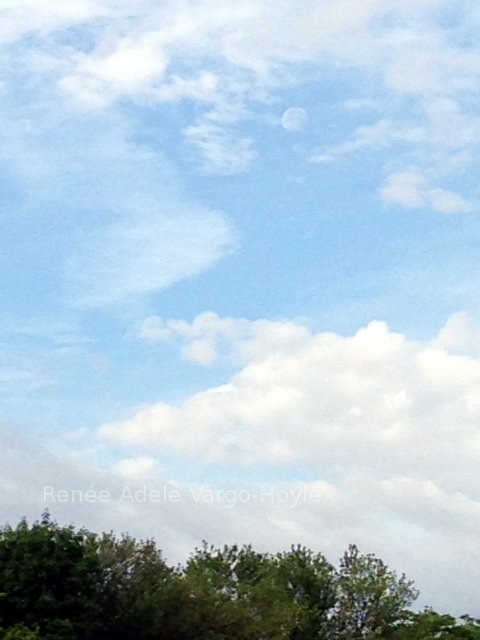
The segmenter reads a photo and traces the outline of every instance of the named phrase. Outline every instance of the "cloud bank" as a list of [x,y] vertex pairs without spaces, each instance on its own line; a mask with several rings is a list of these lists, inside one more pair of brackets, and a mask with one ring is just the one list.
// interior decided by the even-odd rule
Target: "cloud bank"
[[[479,579],[477,540],[480,517],[480,496],[477,484],[479,459],[480,367],[477,326],[464,314],[455,315],[429,342],[413,341],[375,321],[350,336],[313,332],[299,322],[223,318],[211,312],[198,316],[192,323],[151,317],[139,328],[139,335],[153,344],[171,340],[181,348],[184,356],[205,367],[227,361],[238,370],[222,383],[191,395],[178,404],[159,403],[143,407],[126,420],[101,426],[98,440],[87,434],[76,439],[75,451],[57,442],[55,456],[19,440],[12,432],[4,431],[1,476],[7,516],[18,511],[17,497],[26,513],[35,515],[46,503],[57,517],[98,528],[128,529],[137,535],[156,535],[170,557],[180,558],[203,537],[214,542],[252,542],[261,548],[282,548],[295,541],[308,544],[334,558],[352,541],[383,556],[388,562],[416,579],[426,602],[442,609],[476,613],[475,586]],[[104,504],[45,498],[44,486],[67,490],[108,489],[112,498]],[[156,501],[142,498],[146,490],[166,491],[176,490],[179,499]],[[110,465],[95,463],[105,446],[125,453]],[[203,480],[192,480],[190,471],[202,469]],[[125,499],[125,486],[132,495],[138,490],[140,499]],[[177,460],[176,468],[164,466],[166,460]],[[33,452],[28,464],[22,450]]]
[[333,550],[337,539],[358,538],[407,564],[439,605],[448,608],[452,590],[445,594],[440,583],[453,581],[463,607],[476,606],[471,599],[477,570],[466,559],[478,557],[475,540],[480,522],[480,497],[477,480],[480,452],[478,428],[480,416],[480,361],[478,357],[477,330],[465,314],[456,314],[430,342],[412,341],[380,322],[373,322],[350,336],[312,332],[298,322],[222,318],[210,312],[198,316],[192,323],[149,317],[140,328],[139,336],[152,342],[177,341],[184,356],[207,367],[224,358],[236,363],[240,370],[222,384],[191,395],[179,404],[157,403],[143,408],[126,420],[101,426],[100,435],[106,442],[130,449],[174,456],[192,465],[193,460],[231,470],[263,469],[265,473],[289,474],[322,483],[326,492],[320,506],[289,511],[285,532]]

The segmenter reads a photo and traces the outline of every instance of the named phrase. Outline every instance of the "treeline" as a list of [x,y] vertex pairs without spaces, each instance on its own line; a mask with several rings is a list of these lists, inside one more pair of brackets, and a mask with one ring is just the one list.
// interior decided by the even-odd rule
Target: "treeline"
[[117,537],[110,533],[99,536],[83,529],[59,525],[46,514],[31,526],[24,519],[15,529],[5,525],[0,531],[0,640],[258,640],[277,639],[306,640],[345,640],[364,639],[425,640],[459,638],[480,639],[480,621],[467,617],[460,621],[430,610],[415,614],[409,608],[418,595],[412,582],[390,570],[380,559],[370,554],[361,554],[355,546],[349,546],[336,569],[320,554],[299,546],[278,554],[257,553],[251,546],[215,548],[206,545],[195,550],[184,566],[169,567],[153,540],[138,541],[129,536]]

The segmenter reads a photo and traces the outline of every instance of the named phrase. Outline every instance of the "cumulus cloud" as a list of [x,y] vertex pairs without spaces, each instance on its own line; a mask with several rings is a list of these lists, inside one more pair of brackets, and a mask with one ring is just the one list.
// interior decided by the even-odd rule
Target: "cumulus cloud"
[[435,344],[451,352],[466,355],[474,355],[478,357],[480,353],[480,329],[469,314],[465,312],[458,312],[450,317],[445,325],[439,333],[436,339]]
[[[199,460],[231,469],[267,468],[305,474],[327,484],[329,497],[308,511],[294,510],[283,521],[283,532],[290,530],[309,541],[319,530],[333,533],[317,533],[328,548],[334,548],[333,538],[364,540],[405,563],[446,607],[452,594],[442,591],[440,573],[449,571],[463,598],[460,608],[472,605],[469,593],[476,575],[458,548],[474,553],[480,514],[480,496],[476,481],[480,450],[477,428],[480,416],[480,361],[478,357],[478,330],[465,314],[454,315],[432,340],[419,343],[391,330],[384,322],[372,322],[349,337],[331,333],[313,333],[299,323],[235,320],[208,313],[188,322],[147,318],[140,332],[149,340],[179,340],[184,353],[200,341],[207,340],[215,352],[219,338],[230,343],[241,369],[222,384],[196,393],[177,404],[159,403],[144,407],[127,420],[103,425],[99,433],[106,443],[171,454],[185,460]],[[438,568],[438,552],[448,567]],[[396,552],[391,551],[392,539],[396,540]]]
[[417,116],[405,120],[405,112],[382,118],[372,124],[359,126],[347,141],[315,151],[310,157],[310,162],[321,165],[331,163],[364,152],[376,153],[378,157],[387,150],[399,158],[405,158],[407,165],[411,163],[412,154],[423,168],[416,166],[390,173],[381,192],[382,199],[389,204],[398,204],[406,208],[430,207],[442,214],[465,213],[472,210],[472,205],[465,197],[448,189],[436,186],[440,182],[456,176],[472,165],[473,159],[472,155],[479,142],[478,116],[465,110],[447,91],[446,96],[438,96],[433,92],[422,99]]
[[[297,323],[233,321],[205,313],[190,324],[174,321],[158,322],[159,338],[178,336],[185,342],[182,348],[188,357],[193,346],[206,341],[215,353],[219,336],[232,342],[241,370],[223,384],[198,392],[177,405],[163,403],[146,407],[126,421],[102,426],[101,433],[108,441],[170,451],[181,455],[202,457],[207,460],[240,465],[301,465],[315,473],[366,468],[381,474],[403,474],[426,477],[450,489],[472,490],[468,480],[478,463],[476,451],[469,446],[475,440],[479,406],[480,363],[476,357],[449,352],[442,345],[451,331],[448,325],[439,335],[440,343],[416,343],[392,331],[383,322],[372,322],[349,338],[334,334],[313,334]],[[150,338],[155,337],[155,320],[147,320]]]
[[221,317],[210,310],[196,316],[191,323],[177,319],[166,319],[156,316],[151,316],[143,320],[136,331],[139,338],[153,343],[169,341],[175,341],[181,344],[181,351],[184,357],[199,364],[210,365],[222,358],[241,363],[279,353],[295,352],[309,337],[308,330],[303,325],[290,321],[273,321],[265,320],[249,321],[243,318]]
[[134,96],[148,88],[164,75],[167,65],[167,61],[162,54],[161,49],[155,50],[155,40],[147,36],[140,42],[129,39],[122,39],[117,45],[113,44],[111,51],[96,56],[80,55],[75,75],[64,78],[59,85],[66,91],[75,94],[80,103],[84,106],[92,108],[98,108],[106,106],[117,97],[124,96]]
[[[44,448],[3,427],[0,472],[5,519],[17,519],[19,510],[33,518],[47,505],[55,517],[99,530],[112,528],[142,536],[155,535],[170,559],[181,560],[203,538],[215,543],[252,542],[261,549],[282,549],[297,541],[323,551],[334,561],[350,541],[382,556],[388,563],[416,579],[425,603],[459,613],[477,613],[474,586],[478,583],[477,534],[480,521],[480,496],[477,485],[479,457],[480,367],[477,323],[464,314],[456,314],[430,341],[418,342],[391,330],[384,322],[373,322],[350,336],[311,332],[300,322],[234,319],[206,313],[189,322],[151,317],[142,325],[142,335],[152,341],[175,340],[183,349],[206,337],[216,342],[217,356],[234,354],[239,370],[220,385],[199,392],[176,404],[156,404],[142,408],[130,419],[101,427],[102,442],[82,433],[64,451],[61,441]],[[59,490],[108,490],[110,498],[104,504],[56,499],[44,486]],[[119,446],[127,450],[124,456],[101,469],[94,460],[109,459]],[[218,482],[218,472],[228,466],[230,482]],[[204,464],[203,477],[191,477]],[[166,472],[164,460],[177,461]],[[250,481],[263,468],[259,483]]]

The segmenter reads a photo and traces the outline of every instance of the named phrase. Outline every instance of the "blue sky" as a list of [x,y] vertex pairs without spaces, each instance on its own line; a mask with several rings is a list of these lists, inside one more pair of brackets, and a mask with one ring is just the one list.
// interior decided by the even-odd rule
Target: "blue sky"
[[[44,487],[89,488],[176,484],[190,497],[181,505],[166,505],[163,520],[154,505],[126,504],[114,499],[106,506],[49,502],[55,517],[94,527],[156,536],[172,557],[179,557],[203,538],[284,547],[299,540],[335,557],[350,541],[379,554],[417,580],[427,603],[473,612],[478,571],[467,559],[476,553],[480,510],[478,485],[480,397],[478,159],[480,128],[477,101],[480,61],[477,37],[480,15],[475,2],[447,0],[362,0],[242,1],[65,0],[54,10],[47,0],[0,0],[0,144],[2,233],[0,237],[0,392],[3,424],[2,483],[5,517],[37,516],[46,503]],[[192,503],[191,487],[255,487],[259,486],[316,489],[322,499],[290,509],[277,500],[229,505],[219,495],[209,504]]]

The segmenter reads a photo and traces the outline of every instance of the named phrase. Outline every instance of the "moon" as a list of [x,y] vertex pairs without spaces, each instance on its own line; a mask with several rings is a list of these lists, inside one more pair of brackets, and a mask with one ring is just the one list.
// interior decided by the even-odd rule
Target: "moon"
[[281,123],[284,129],[288,131],[297,131],[303,128],[306,123],[308,119],[307,113],[304,108],[299,107],[290,107],[284,112],[282,116]]

